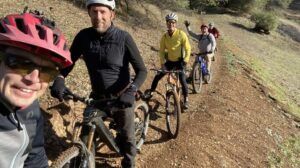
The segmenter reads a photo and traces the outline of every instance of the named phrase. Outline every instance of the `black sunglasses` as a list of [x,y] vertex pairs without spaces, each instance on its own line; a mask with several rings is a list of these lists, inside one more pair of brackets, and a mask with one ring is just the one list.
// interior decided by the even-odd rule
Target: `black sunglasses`
[[24,76],[30,73],[34,70],[36,69],[39,70],[39,78],[44,82],[49,82],[55,79],[59,73],[59,68],[42,66],[38,65],[30,60],[23,57],[8,53],[7,53],[0,51],[0,61],[4,61],[5,65],[15,72],[16,73],[21,75]]

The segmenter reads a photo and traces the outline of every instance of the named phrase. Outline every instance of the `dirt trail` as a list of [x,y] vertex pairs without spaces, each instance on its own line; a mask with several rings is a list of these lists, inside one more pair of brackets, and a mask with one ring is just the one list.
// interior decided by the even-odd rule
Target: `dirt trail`
[[[218,55],[218,62],[213,64],[216,72],[212,83],[204,86],[204,90],[201,94],[191,95],[191,108],[187,113],[183,114],[182,128],[179,137],[175,140],[158,139],[164,136],[161,130],[166,130],[164,124],[157,124],[156,121],[152,122],[152,131],[162,136],[150,137],[147,140],[141,155],[138,156],[138,167],[219,167],[266,167],[268,154],[273,150],[277,150],[277,143],[280,139],[292,135],[298,131],[293,125],[293,121],[286,118],[281,110],[266,97],[262,91],[262,87],[254,81],[248,78],[249,72],[244,70],[239,74],[233,76],[228,71],[225,65],[224,58],[223,44],[221,44],[221,49]],[[159,122],[165,123],[163,118]],[[157,133],[159,129],[162,133]],[[159,125],[158,129],[155,125]]]
[[[137,158],[137,168],[155,168],[159,167],[168,168],[179,167],[188,168],[211,167],[229,167],[267,167],[267,162],[271,152],[275,152],[279,150],[278,143],[290,136],[299,133],[299,127],[297,128],[295,122],[287,117],[280,107],[265,95],[265,88],[251,78],[251,71],[237,63],[232,63],[237,70],[235,73],[229,71],[226,60],[226,47],[222,40],[219,43],[219,51],[217,55],[217,60],[214,64],[214,77],[211,84],[204,85],[203,90],[200,94],[190,94],[190,110],[182,115],[182,125],[178,139],[168,139],[164,115],[162,114],[164,102],[159,94],[153,95],[157,103],[150,106],[155,110],[152,110],[150,127],[146,142]],[[146,34],[151,34],[152,30],[141,30],[137,28],[138,33],[134,33],[135,37],[143,55],[158,55],[154,49],[160,35],[154,35],[145,42],[144,38]],[[53,150],[53,144],[60,146],[66,142],[54,135],[65,135],[64,130],[59,127],[54,132],[50,139],[47,147],[50,160],[60,153],[58,149]],[[99,162],[98,167],[119,167],[120,158],[102,158],[98,156],[97,161]],[[57,126],[63,122],[66,126],[70,125],[69,121],[69,117],[64,115],[62,119],[60,113],[56,112],[51,115],[49,125]],[[245,31],[224,20],[221,21],[222,17],[217,17],[222,24],[223,32],[230,32],[229,34],[223,33],[224,37],[235,32]],[[148,80],[143,87],[148,89],[153,78],[153,73],[149,72]],[[145,57],[145,61],[149,64],[149,57]],[[241,43],[245,43],[242,39],[238,39]],[[254,44],[248,48],[255,48]]]
[[[237,63],[231,63],[238,70],[234,74],[227,68],[225,44],[220,40],[217,60],[214,64],[214,77],[212,83],[204,86],[201,94],[190,94],[190,109],[182,115],[182,125],[178,139],[168,139],[166,129],[164,116],[160,113],[164,103],[159,95],[154,96],[158,103],[158,109],[152,111],[150,129],[146,142],[137,158],[137,168],[156,168],[161,167],[166,168],[181,167],[185,168],[214,167],[218,168],[245,167],[267,167],[267,160],[271,153],[279,150],[278,143],[291,136],[299,133],[299,125],[287,117],[281,108],[265,95],[265,88],[251,78],[251,71]],[[50,98],[49,93],[40,100],[45,110],[46,126],[46,148],[50,161],[57,156],[67,144],[67,140],[70,136],[70,132],[72,115],[68,114],[70,108]],[[45,1],[29,1],[30,7],[40,7],[47,8],[51,5],[56,12],[55,16],[57,22],[67,34],[67,37],[71,39],[78,30],[90,24],[86,12],[64,1]],[[153,34],[154,29],[129,28],[127,23],[117,20],[116,24],[129,31],[133,35],[147,64],[152,56],[157,54],[153,47],[157,46],[160,33]],[[82,62],[76,66],[68,81],[68,85],[84,94],[89,90]],[[0,9],[6,14],[10,12],[22,11],[25,3],[7,2],[0,2]],[[242,29],[232,25],[222,17],[216,17],[222,24],[224,36],[237,32],[243,34]],[[97,167],[118,167],[119,158],[105,158],[105,163],[102,158],[96,157],[101,163]],[[143,88],[148,88],[153,78],[151,71]],[[76,114],[80,115],[81,104],[75,104]],[[248,43],[249,49],[256,48],[252,44]],[[239,41],[246,44],[246,39]],[[6,8],[7,4],[12,8]],[[47,109],[50,105],[53,109]]]

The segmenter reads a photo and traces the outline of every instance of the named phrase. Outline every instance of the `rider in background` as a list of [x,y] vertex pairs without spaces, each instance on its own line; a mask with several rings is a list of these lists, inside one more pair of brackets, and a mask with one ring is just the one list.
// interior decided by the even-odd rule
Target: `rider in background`
[[[48,24],[52,22],[45,18],[32,13],[25,13],[21,14],[16,14],[8,15],[0,20],[0,138],[0,168],[44,168],[48,167],[48,161],[44,147],[44,125],[43,116],[37,99],[44,94],[48,86],[49,82],[53,81],[59,73],[59,69],[63,68],[72,64],[69,51],[66,46],[66,42],[64,36],[59,29],[56,28],[54,24]],[[58,38],[53,39],[53,35]]]
[[[81,55],[86,64],[91,82],[92,90],[90,97],[96,100],[107,100],[116,99],[118,102],[114,109],[118,110],[113,112],[113,117],[121,131],[117,137],[118,145],[123,156],[122,167],[127,168],[133,168],[135,165],[136,147],[134,117],[134,108],[135,96],[138,89],[146,79],[147,70],[139,51],[133,39],[129,33],[116,27],[112,22],[115,17],[115,0],[87,0],[86,3],[87,10],[92,24],[92,26],[81,30],[75,37],[70,49],[73,62],[76,62]],[[55,81],[51,89],[52,96],[62,100],[63,96],[67,89],[65,85],[65,78],[73,68],[74,66],[62,70],[60,75]],[[131,82],[130,69],[130,64],[131,64],[135,73],[135,78]],[[88,133],[88,128],[84,127],[81,134],[83,139],[85,138]],[[90,111],[88,106],[84,113],[84,117],[88,117]]]
[[[213,22],[210,22],[209,25],[208,32],[214,35],[214,36],[216,40],[220,37],[220,33],[218,29],[215,27]],[[212,59],[212,61],[215,61],[215,54]],[[216,54],[217,50],[217,46],[214,51]]]
[[210,22],[208,26],[209,26],[208,31],[210,33],[214,35],[215,39],[218,39],[220,37],[220,33],[218,29],[215,27],[213,22]]
[[214,57],[214,53],[216,46],[216,42],[215,38],[212,34],[208,32],[208,27],[206,24],[202,24],[200,28],[201,30],[201,34],[197,34],[192,31],[190,25],[191,24],[187,21],[184,22],[184,23],[186,27],[189,34],[190,35],[194,38],[198,40],[198,48],[200,53],[204,54],[204,59],[205,59],[207,63],[208,75],[204,76],[204,78],[208,78],[210,71],[212,58]]
[[[178,20],[178,16],[174,13],[170,13],[165,17],[167,28],[167,32],[163,34],[163,35],[160,41],[160,48],[159,52],[161,68],[163,70],[170,70],[175,69],[184,71],[186,66],[189,61],[191,52],[191,47],[187,36],[185,32],[176,28]],[[184,108],[188,110],[188,86],[186,82],[186,77],[184,72],[179,74],[179,78],[182,88],[184,99]],[[155,90],[159,81],[166,73],[158,73],[155,77],[153,81],[150,89],[145,92],[145,97],[150,98]]]

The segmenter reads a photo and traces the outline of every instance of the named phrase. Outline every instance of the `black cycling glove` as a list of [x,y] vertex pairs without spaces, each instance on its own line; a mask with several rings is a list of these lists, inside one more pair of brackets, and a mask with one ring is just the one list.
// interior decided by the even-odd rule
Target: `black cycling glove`
[[186,27],[190,26],[190,22],[186,20],[185,19],[184,23]]
[[63,78],[59,77],[57,77],[53,83],[53,84],[50,88],[51,92],[51,96],[55,97],[56,98],[60,100],[58,101],[63,101],[63,97],[65,92],[67,89],[65,85],[65,80]]
[[136,99],[137,87],[135,85],[131,85],[119,98],[119,100],[121,104],[122,107],[132,107]]
[[182,69],[185,69],[187,64],[185,61],[182,61],[181,64]]

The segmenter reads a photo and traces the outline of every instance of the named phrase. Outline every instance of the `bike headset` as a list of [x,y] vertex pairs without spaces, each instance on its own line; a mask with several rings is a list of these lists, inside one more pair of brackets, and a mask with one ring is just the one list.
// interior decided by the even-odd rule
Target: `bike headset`
[[170,13],[165,16],[165,20],[168,22],[170,20],[175,20],[177,22],[178,20],[178,16],[174,13]]
[[96,4],[100,4],[108,7],[112,10],[114,10],[116,6],[115,4],[115,0],[87,0],[86,2],[86,6],[88,9],[91,5]]
[[10,46],[22,49],[33,54],[37,56],[46,57],[44,58],[49,59],[56,64],[61,68],[63,68],[71,65],[72,63],[70,52],[66,44],[66,40],[63,34],[59,29],[55,27],[55,23],[46,18],[41,16],[34,13],[23,13],[21,14],[12,14],[0,19],[0,44],[6,46]]

